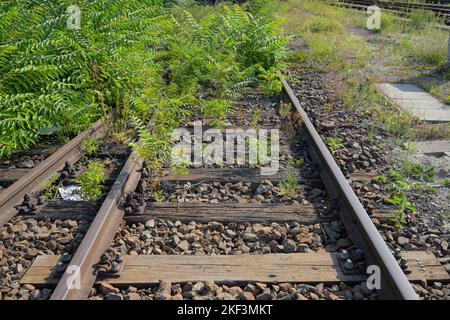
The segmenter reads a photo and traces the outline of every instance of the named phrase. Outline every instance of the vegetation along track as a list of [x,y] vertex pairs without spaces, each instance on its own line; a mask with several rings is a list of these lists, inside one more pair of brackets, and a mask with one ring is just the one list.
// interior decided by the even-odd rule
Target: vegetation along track
[[[53,269],[64,258],[59,255],[40,255],[20,282],[29,285],[51,287],[57,285],[51,299],[233,299],[375,299],[379,298],[418,299],[404,273],[384,242],[338,166],[287,83],[282,80],[288,103],[279,104],[263,98],[256,92],[236,106],[235,116],[229,118],[228,126],[250,123],[260,128],[276,122],[278,128],[285,128],[280,135],[281,147],[281,173],[271,177],[260,176],[257,168],[242,168],[235,164],[224,168],[217,168],[206,165],[191,169],[188,175],[165,172],[156,180],[135,153],[130,156],[69,263],[69,267],[61,278]],[[442,277],[437,266],[424,273],[420,268],[421,263],[429,264],[433,257],[424,252],[401,253],[412,262],[407,273],[410,280],[418,280],[424,277]],[[365,269],[370,263],[380,267],[382,283],[378,293],[367,287]],[[371,175],[357,170],[349,175],[350,180],[367,179]],[[193,118],[206,124],[210,121],[205,118]]]

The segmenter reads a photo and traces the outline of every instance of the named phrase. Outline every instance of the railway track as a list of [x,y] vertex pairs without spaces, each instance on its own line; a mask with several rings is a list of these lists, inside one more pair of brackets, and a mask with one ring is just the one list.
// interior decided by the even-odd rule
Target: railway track
[[[65,145],[56,150],[33,168],[26,170],[23,175],[15,175],[16,180],[0,192],[0,226],[1,232],[0,257],[2,269],[0,288],[0,299],[32,299],[37,300],[49,298],[51,289],[45,288],[38,290],[30,286],[25,289],[16,289],[17,282],[36,257],[43,254],[61,254],[67,259],[74,253],[85,232],[89,227],[94,218],[110,201],[111,193],[110,189],[114,189],[114,182],[122,177],[119,172],[129,154],[129,147],[106,141],[106,130],[100,119],[89,129],[75,137]],[[102,181],[97,182],[100,186],[100,192],[108,193],[106,198],[97,200],[70,201],[62,197],[61,192],[62,188],[69,187],[85,173],[89,170],[90,164],[95,162],[101,163],[104,168]],[[103,145],[93,153],[87,153],[85,144],[87,140],[104,141]],[[10,177],[10,170],[4,169],[2,173],[4,177]],[[51,212],[58,212],[60,218],[55,220],[52,216]],[[80,217],[68,218],[67,212]],[[65,268],[63,263],[59,268]]]
[[442,18],[446,26],[450,26],[450,6],[447,4],[419,3],[409,3],[386,1],[364,0],[352,0],[348,1],[346,0],[344,1],[339,1],[333,2],[330,4],[358,10],[367,10],[368,7],[372,5],[377,5],[383,10],[393,12],[402,16],[408,17],[412,10],[427,10],[433,12]]
[[18,213],[15,207],[21,203],[25,195],[38,191],[43,183],[64,168],[66,162],[74,163],[79,160],[83,150],[83,141],[88,138],[99,138],[103,135],[104,131],[100,120],[90,128],[77,136],[68,143],[60,148],[32,169],[4,168],[0,170],[0,176],[4,185],[8,184],[9,186],[0,190],[0,225],[3,225]]
[[[258,97],[245,101],[230,119],[230,126],[245,126],[255,121],[255,110],[260,115],[255,124],[261,128],[275,124],[281,131],[281,169],[273,176],[261,176],[258,168],[246,168],[234,165],[223,168],[204,166],[191,169],[188,175],[178,175],[165,168],[157,179],[148,172],[142,160],[134,152],[123,158],[109,179],[108,194],[96,207],[84,202],[48,202],[31,215],[21,215],[11,218],[19,212],[14,208],[25,193],[38,192],[39,181],[59,171],[70,158],[73,164],[81,158],[80,143],[87,135],[100,135],[100,123],[76,138],[39,165],[0,194],[3,200],[1,219],[6,225],[1,239],[15,249],[25,251],[21,259],[12,262],[13,273],[9,280],[16,285],[2,293],[5,297],[19,295],[23,298],[64,300],[77,299],[195,299],[207,293],[209,298],[230,299],[237,296],[242,299],[314,299],[319,298],[418,299],[409,281],[425,279],[444,280],[449,276],[432,255],[425,252],[402,252],[402,258],[411,262],[406,276],[370,219],[388,217],[384,212],[372,212],[369,217],[348,182],[369,179],[374,175],[360,170],[344,176],[288,84],[283,79],[288,111]],[[381,274],[381,290],[375,291],[366,286],[366,268],[370,265],[379,266]],[[292,176],[300,183],[294,195],[288,197],[279,190]],[[44,247],[43,240],[56,242],[55,248]],[[303,159],[304,164],[291,167],[292,160]],[[34,236],[24,235],[28,230],[37,231]],[[157,193],[153,184],[158,181]],[[24,240],[28,247],[21,248]]]

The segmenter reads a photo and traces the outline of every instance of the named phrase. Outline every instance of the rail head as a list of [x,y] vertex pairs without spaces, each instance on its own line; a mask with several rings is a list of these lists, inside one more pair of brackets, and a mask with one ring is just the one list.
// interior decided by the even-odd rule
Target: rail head
[[341,217],[354,242],[364,248],[368,256],[369,263],[376,265],[381,269],[381,292],[387,299],[418,300],[418,297],[408,280],[401,269],[364,208],[328,150],[307,114],[301,106],[299,101],[285,79],[282,79],[283,88],[289,99],[299,113],[301,117],[313,150],[313,155],[321,166],[323,177],[327,182],[325,185],[329,193],[336,196],[342,207]]

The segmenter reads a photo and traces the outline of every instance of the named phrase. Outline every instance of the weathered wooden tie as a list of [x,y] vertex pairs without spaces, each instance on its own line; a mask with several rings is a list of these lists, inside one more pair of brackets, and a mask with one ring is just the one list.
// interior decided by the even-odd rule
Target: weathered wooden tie
[[[366,280],[366,274],[345,274],[341,268],[336,253],[314,253],[273,254],[259,255],[226,255],[210,256],[178,255],[152,255],[126,256],[123,268],[118,277],[98,279],[96,281],[105,281],[114,285],[148,285],[155,284],[162,280],[168,280],[173,283],[195,281],[236,282],[288,282],[305,283],[328,282],[357,282]],[[423,251],[406,251],[401,254],[408,260],[411,273],[407,276],[410,281],[418,281],[423,279],[436,281],[449,280],[449,275],[433,254]],[[37,257],[20,282],[36,285],[55,285],[59,278],[54,271],[61,256],[43,255]]]
[[152,219],[162,219],[186,221],[195,221],[203,223],[207,223],[212,221],[225,222],[285,222],[294,221],[304,224],[313,224],[319,222],[314,207],[310,204],[271,204],[249,203],[244,204],[232,203],[208,204],[210,203],[152,203],[146,206],[146,207],[143,215],[129,215],[124,218],[129,222],[134,222]]
[[0,186],[8,186],[10,185],[24,176],[29,173],[32,169],[20,168],[14,168],[10,169],[4,169],[0,170]]
[[[169,171],[164,171],[162,176],[159,180],[163,181],[186,182],[188,181],[192,183],[216,181],[221,181],[234,183],[237,182],[245,182],[258,183],[265,179],[269,179],[273,183],[278,183],[282,180],[287,178],[288,174],[286,169],[282,168],[276,173],[272,175],[261,175],[261,170],[258,168],[237,168],[189,168],[189,175],[176,175]],[[375,172],[366,172],[360,171],[349,174],[349,181],[365,181],[370,180],[377,175]],[[310,184],[321,184],[319,176],[318,174],[316,178],[306,178],[301,176],[299,168],[292,168],[291,174],[297,177],[299,183]]]
[[24,216],[38,220],[48,219],[52,220],[61,219],[68,219],[77,220],[94,216],[98,213],[92,203],[87,201],[73,201],[55,200],[51,200],[46,202],[45,206],[41,209],[35,214],[26,215]]

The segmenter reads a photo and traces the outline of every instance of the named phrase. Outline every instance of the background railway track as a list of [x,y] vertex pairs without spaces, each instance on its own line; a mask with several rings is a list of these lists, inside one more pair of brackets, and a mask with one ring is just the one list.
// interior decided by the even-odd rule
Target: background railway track
[[402,16],[408,17],[412,10],[428,10],[433,12],[442,18],[446,26],[450,26],[450,6],[447,4],[422,3],[398,2],[386,1],[364,0],[344,0],[340,1],[330,2],[330,4],[340,6],[347,7],[358,10],[366,10],[369,6],[373,5],[377,5],[383,10],[391,11],[398,14]]

